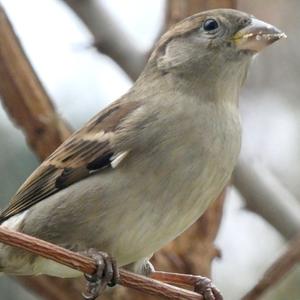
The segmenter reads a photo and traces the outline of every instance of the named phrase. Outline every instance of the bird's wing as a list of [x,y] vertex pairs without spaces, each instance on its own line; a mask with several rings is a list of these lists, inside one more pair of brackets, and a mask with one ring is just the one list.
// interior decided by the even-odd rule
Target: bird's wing
[[74,134],[68,139],[40,165],[24,183],[17,192],[10,202],[8,207],[1,212],[0,217],[0,223],[12,216],[17,214],[27,209],[42,200],[56,193],[62,189],[89,176],[96,171],[100,170],[107,167],[115,167],[126,155],[131,150],[129,149],[116,153],[113,148],[111,141],[120,127],[120,125],[128,116],[132,112],[139,107],[138,102],[128,102],[116,101],[110,106],[98,114],[85,126]]

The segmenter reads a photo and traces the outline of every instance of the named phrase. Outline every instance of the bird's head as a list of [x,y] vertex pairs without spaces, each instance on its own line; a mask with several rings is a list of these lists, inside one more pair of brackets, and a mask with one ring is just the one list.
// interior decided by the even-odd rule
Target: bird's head
[[267,46],[285,36],[285,34],[275,27],[259,20],[248,14],[237,10],[225,9],[217,9],[199,13],[189,17],[178,23],[161,37],[150,58],[149,62],[157,67],[162,73],[179,75],[182,78],[198,78],[203,82],[210,82],[217,81],[217,78],[224,79],[227,77],[231,77],[235,74],[240,77],[242,83],[253,55],[260,51]]

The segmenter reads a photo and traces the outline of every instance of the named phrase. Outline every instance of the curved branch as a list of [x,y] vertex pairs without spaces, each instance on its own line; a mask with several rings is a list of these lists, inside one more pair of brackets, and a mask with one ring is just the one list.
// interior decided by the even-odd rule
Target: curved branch
[[[96,262],[92,259],[50,243],[22,233],[10,230],[6,228],[0,227],[0,240],[1,242],[11,246],[17,247],[48,259],[50,259],[59,263],[80,271],[84,273],[93,274],[97,271]],[[162,296],[170,299],[187,300],[203,300],[203,297],[199,294],[186,290],[166,284],[150,278],[145,277],[120,269],[120,278],[118,284],[135,289],[148,294]]]

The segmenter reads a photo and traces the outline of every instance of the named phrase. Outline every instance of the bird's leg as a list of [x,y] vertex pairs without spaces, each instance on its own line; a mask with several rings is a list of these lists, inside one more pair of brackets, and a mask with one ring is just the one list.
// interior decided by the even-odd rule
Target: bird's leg
[[148,276],[154,279],[170,284],[173,284],[182,287],[192,287],[195,291],[203,296],[204,300],[223,300],[223,297],[218,289],[214,286],[209,278],[200,276],[184,274],[154,271]]
[[101,252],[95,249],[90,249],[82,254],[85,255],[94,259],[95,259],[97,266],[97,271],[93,274],[84,274],[87,281],[86,292],[82,294],[85,300],[93,300],[97,298],[99,294],[103,292],[107,286],[113,287],[117,283],[119,278],[119,274],[117,266],[115,260],[105,252]]

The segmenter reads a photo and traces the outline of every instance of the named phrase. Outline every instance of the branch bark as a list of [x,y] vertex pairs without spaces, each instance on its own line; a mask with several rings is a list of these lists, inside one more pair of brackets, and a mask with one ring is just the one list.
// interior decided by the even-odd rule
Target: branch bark
[[[96,262],[92,259],[50,243],[25,234],[0,227],[0,242],[16,247],[57,262],[87,274],[95,274],[97,270]],[[203,300],[203,297],[199,294],[163,283],[153,279],[145,277],[120,269],[120,277],[117,283],[134,289],[136,289],[145,293],[162,296],[169,299],[196,300]]]
[[268,290],[273,286],[286,275],[296,264],[300,262],[300,235],[299,235],[289,243],[287,249],[284,254],[279,257],[265,273],[260,281],[256,284],[254,288],[249,291],[241,300],[254,300],[258,299]]

